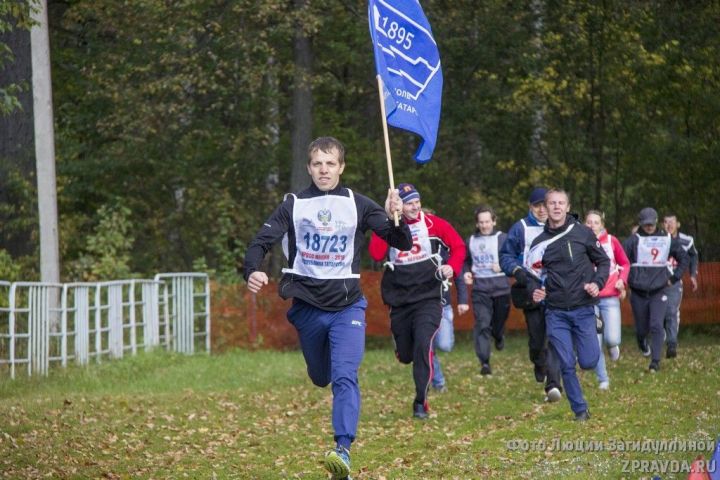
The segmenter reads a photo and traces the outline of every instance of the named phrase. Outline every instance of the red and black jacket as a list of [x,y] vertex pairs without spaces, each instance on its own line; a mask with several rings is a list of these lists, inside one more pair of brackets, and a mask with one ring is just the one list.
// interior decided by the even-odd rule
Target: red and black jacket
[[[415,303],[421,300],[436,298],[440,301],[442,296],[440,275],[437,271],[439,261],[435,258],[424,261],[407,265],[396,265],[393,269],[386,268],[381,284],[382,297],[385,304],[395,307]],[[462,269],[466,253],[465,243],[457,232],[446,220],[431,214],[424,214],[424,219],[427,226],[433,253],[439,253],[442,246],[450,251],[447,264],[453,267],[454,275],[459,275]],[[381,261],[387,257],[389,246],[387,242],[373,233],[369,246],[370,255],[376,261]],[[414,220],[405,219],[409,226],[420,221],[420,217]]]

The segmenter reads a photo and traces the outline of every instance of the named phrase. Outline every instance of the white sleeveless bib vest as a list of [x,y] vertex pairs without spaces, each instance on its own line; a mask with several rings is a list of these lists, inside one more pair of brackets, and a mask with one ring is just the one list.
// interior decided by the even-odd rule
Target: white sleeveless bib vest
[[530,247],[535,238],[541,234],[544,228],[544,225],[536,226],[530,226],[526,224],[525,219],[520,219],[524,229],[524,245],[523,258],[526,258],[530,249]]
[[493,265],[499,263],[498,245],[501,232],[498,232],[494,235],[471,236],[469,243],[469,250],[472,257],[472,273],[475,278],[487,278],[505,276],[503,272],[497,272],[493,271]]
[[354,242],[357,225],[357,209],[352,191],[348,189],[349,197],[334,195],[325,195],[304,199],[296,198],[293,207],[293,218],[296,252],[292,268],[283,269],[283,273],[290,273],[318,279],[332,279],[359,278],[359,274],[352,273],[352,265],[354,253]]
[[631,266],[646,267],[667,268],[671,242],[671,236],[668,234],[664,236],[641,236],[636,233],[638,240],[636,262]]
[[393,247],[390,248],[388,256],[389,262],[395,265],[407,265],[420,262],[425,261],[431,258],[433,253],[427,226],[425,220],[424,213],[421,212],[419,221],[408,226],[412,236],[413,247],[407,251],[401,251]]

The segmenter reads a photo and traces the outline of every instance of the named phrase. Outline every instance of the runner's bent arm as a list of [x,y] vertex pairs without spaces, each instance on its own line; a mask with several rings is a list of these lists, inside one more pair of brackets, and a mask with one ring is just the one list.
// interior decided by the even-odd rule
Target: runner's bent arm
[[524,248],[524,234],[522,224],[518,222],[511,227],[505,240],[499,250],[499,261],[502,271],[508,276],[513,276],[514,270],[519,267],[522,267],[519,257],[522,253]]
[[287,199],[281,203],[265,222],[249,245],[246,252],[244,262],[244,277],[246,281],[251,274],[259,269],[265,256],[275,243],[281,239],[284,234],[288,232],[291,221],[291,214],[294,201],[294,196],[288,195]]
[[611,236],[611,243],[615,261],[620,268],[619,276],[625,286],[627,286],[628,282],[628,278],[630,269],[630,262],[619,240],[615,236]]
[[689,273],[691,277],[695,278],[698,276],[698,272],[699,256],[694,244],[694,238],[687,252],[689,260]]
[[466,247],[462,238],[452,226],[445,220],[439,217],[432,215],[428,215],[433,223],[432,228],[434,234],[448,247],[449,253],[449,257],[446,263],[453,269],[453,276],[459,275],[462,271],[466,256]]
[[389,245],[402,251],[406,251],[412,249],[412,237],[409,228],[402,218],[400,218],[399,226],[395,227],[394,222],[389,219],[385,210],[373,201],[363,195],[355,194],[358,212],[359,227],[361,231],[365,231],[370,228],[377,236],[386,241]]
[[671,240],[670,255],[677,260],[678,264],[669,280],[673,284],[677,283],[681,279],[688,267],[690,261],[687,253],[678,238],[674,238]]
[[603,248],[600,245],[595,234],[589,228],[585,227],[584,229],[586,234],[584,241],[588,256],[596,268],[592,281],[597,285],[601,290],[607,281],[609,276],[610,260]]

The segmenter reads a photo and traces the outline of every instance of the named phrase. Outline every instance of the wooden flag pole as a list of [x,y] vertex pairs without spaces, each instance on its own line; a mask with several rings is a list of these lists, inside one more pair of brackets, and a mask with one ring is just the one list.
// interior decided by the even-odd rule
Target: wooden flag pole
[[[384,137],[387,165],[388,169],[389,183],[391,189],[394,190],[395,188],[393,173],[388,131],[383,89],[383,84],[381,76],[377,75],[377,79],[379,92],[380,106],[382,121]],[[397,212],[393,212],[395,227],[399,226],[399,218]]]

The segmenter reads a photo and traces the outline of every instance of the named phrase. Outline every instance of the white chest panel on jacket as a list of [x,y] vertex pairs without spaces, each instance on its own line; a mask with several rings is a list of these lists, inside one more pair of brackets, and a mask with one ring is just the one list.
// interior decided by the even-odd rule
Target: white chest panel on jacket
[[348,189],[350,196],[326,195],[304,199],[295,199],[293,210],[293,220],[295,235],[296,253],[292,268],[283,269],[283,273],[289,273],[321,279],[359,278],[359,274],[352,273],[352,266],[354,254],[354,241],[357,228],[357,209],[352,191]]

